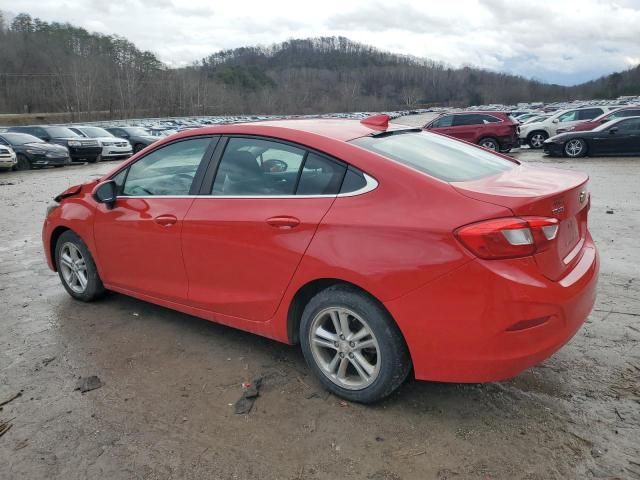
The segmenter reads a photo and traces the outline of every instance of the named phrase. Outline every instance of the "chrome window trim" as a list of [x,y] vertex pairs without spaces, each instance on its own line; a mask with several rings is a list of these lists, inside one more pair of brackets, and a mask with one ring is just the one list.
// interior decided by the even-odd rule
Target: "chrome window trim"
[[365,173],[363,173],[366,182],[364,187],[352,192],[325,195],[321,194],[317,195],[255,195],[235,196],[213,195],[158,195],[128,196],[120,195],[116,198],[140,199],[157,198],[179,198],[236,199],[304,199],[327,198],[336,198],[357,196],[365,194],[376,189],[379,184],[374,178]]

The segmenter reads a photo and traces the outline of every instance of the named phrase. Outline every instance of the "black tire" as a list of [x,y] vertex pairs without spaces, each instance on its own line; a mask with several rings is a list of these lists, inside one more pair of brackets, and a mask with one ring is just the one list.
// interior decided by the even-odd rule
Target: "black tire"
[[65,166],[66,165],[54,165],[54,168],[61,168]]
[[[61,234],[56,243],[55,250],[55,263],[59,276],[64,287],[73,298],[86,302],[90,302],[99,298],[104,295],[105,289],[97,271],[93,258],[86,245],[78,235],[68,230]],[[82,291],[78,291],[65,277],[62,255],[63,248],[69,248],[69,244],[79,251],[84,262],[85,269],[86,285]]]
[[564,155],[570,158],[577,158],[585,156],[587,153],[588,148],[586,142],[581,139],[571,139],[565,143],[563,147],[563,151]]
[[137,145],[136,143],[133,149],[133,152],[134,154],[139,152],[140,151],[145,148],[145,145],[138,143]]
[[88,163],[98,163],[102,161],[102,154],[101,156],[100,154],[95,157],[91,159],[88,159]]
[[22,155],[23,154],[18,154],[17,157],[17,163],[15,166],[15,170],[28,170],[32,168],[33,168],[31,163],[26,156]]
[[500,145],[499,147],[499,143],[495,138],[489,137],[485,137],[481,139],[480,139],[478,143],[478,145],[488,150],[496,152],[499,151]]
[[542,148],[544,141],[549,138],[548,134],[544,131],[540,130],[541,131],[535,131],[530,133],[527,137],[527,142],[530,148],[534,149],[538,149]]
[[503,149],[500,149],[500,153],[507,153],[511,152],[512,148],[507,148]]
[[[386,310],[375,300],[352,286],[341,284],[327,288],[315,295],[304,308],[300,326],[300,341],[304,357],[309,367],[316,375],[325,388],[336,395],[350,401],[362,403],[371,403],[379,401],[394,392],[406,379],[411,369],[410,355],[401,332]],[[345,309],[364,319],[377,344],[377,348],[374,347],[377,373],[371,376],[370,383],[362,388],[345,388],[329,377],[320,366],[311,346],[311,329],[327,310],[332,308]],[[347,355],[353,359],[353,353],[345,354],[339,350],[338,343],[344,344],[347,349],[349,344],[354,345],[348,337],[334,343],[336,347],[318,347],[339,362],[344,360],[351,371],[356,372],[354,361],[345,357]],[[350,321],[359,322],[353,317],[348,317]],[[333,357],[332,349],[337,350]],[[360,355],[365,350],[359,350]]]

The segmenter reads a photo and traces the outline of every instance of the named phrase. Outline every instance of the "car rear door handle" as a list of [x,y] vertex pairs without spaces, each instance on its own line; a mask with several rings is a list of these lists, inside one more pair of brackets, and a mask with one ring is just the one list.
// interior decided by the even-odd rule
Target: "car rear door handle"
[[155,216],[154,221],[158,224],[167,227],[174,225],[177,221],[177,217],[176,217],[172,215],[160,215],[156,217]]
[[300,220],[294,217],[288,216],[275,216],[266,220],[267,224],[273,227],[283,229],[290,229],[295,227],[300,224]]

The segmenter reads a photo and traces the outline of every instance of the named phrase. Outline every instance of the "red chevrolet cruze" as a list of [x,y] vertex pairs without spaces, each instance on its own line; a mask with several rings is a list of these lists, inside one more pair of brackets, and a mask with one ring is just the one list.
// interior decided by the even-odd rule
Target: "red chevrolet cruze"
[[66,190],[49,210],[42,233],[49,266],[58,272],[66,290],[76,299],[90,301],[111,290],[291,344],[299,342],[309,366],[329,390],[349,400],[369,403],[394,392],[412,370],[416,379],[455,382],[483,382],[509,378],[549,357],[575,334],[594,305],[599,258],[587,226],[589,199],[586,174],[530,166],[454,139],[408,127],[388,125],[386,115],[362,120],[291,120],[209,127],[180,133],[153,144],[104,177]]

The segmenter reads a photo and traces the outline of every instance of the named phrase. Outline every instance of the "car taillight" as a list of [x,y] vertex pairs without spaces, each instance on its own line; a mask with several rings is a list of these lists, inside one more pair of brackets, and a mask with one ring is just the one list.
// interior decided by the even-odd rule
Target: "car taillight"
[[557,235],[559,223],[556,218],[538,217],[510,217],[484,221],[461,227],[454,232],[456,236],[464,246],[477,256],[484,259],[499,259],[529,256],[547,249]]

